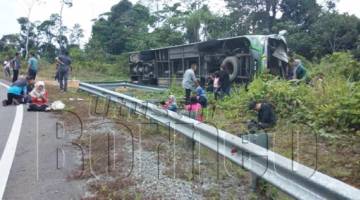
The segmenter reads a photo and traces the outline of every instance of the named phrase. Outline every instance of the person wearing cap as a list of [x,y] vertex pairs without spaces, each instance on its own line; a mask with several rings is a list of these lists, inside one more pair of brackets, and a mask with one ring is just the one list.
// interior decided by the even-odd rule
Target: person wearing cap
[[43,81],[39,81],[35,83],[35,87],[34,88],[29,94],[31,98],[31,103],[28,108],[28,111],[46,111],[48,107],[47,102],[48,104],[48,93],[45,88],[45,84]]
[[33,78],[28,76],[28,77],[25,78],[21,77],[10,86],[7,91],[7,99],[2,101],[3,106],[7,106],[13,104],[18,105],[21,103],[26,103],[24,99],[27,94],[27,90],[28,86],[29,85],[33,83]]
[[248,124],[248,128],[251,129],[255,128],[260,129],[264,129],[274,127],[276,124],[277,119],[276,115],[274,111],[273,105],[267,102],[263,102],[253,101],[249,103],[249,110],[253,110],[257,112],[257,121],[255,120],[251,120]]

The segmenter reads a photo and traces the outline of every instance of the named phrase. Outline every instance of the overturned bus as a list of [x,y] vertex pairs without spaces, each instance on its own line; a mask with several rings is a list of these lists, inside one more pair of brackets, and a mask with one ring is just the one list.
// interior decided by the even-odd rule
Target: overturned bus
[[246,83],[252,80],[255,74],[261,73],[265,71],[278,76],[285,77],[287,73],[287,63],[288,61],[286,40],[281,34],[275,35],[247,35],[235,37],[188,44],[154,49],[131,53],[129,57],[130,69],[130,77],[132,82],[151,85],[169,86],[174,81],[181,83],[182,78],[185,70],[189,68],[192,63],[197,63],[198,67],[195,73],[198,78],[203,84],[211,74],[219,70],[220,65],[224,65],[229,73],[231,81],[238,83]]

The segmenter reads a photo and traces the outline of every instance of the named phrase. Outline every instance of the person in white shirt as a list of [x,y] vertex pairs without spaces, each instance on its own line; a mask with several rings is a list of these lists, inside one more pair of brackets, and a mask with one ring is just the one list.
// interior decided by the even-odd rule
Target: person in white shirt
[[197,69],[197,65],[196,63],[192,63],[190,68],[186,70],[183,76],[182,85],[185,90],[185,104],[189,104],[190,100],[191,91],[194,91],[196,86],[197,80],[195,75],[196,67]]

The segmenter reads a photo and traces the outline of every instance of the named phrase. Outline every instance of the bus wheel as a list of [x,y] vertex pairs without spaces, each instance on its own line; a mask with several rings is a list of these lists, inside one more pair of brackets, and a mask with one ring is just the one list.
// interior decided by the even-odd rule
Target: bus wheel
[[234,56],[230,56],[228,57],[227,57],[222,61],[222,65],[226,67],[230,77],[230,81],[231,81],[235,80],[238,74],[238,71],[240,67],[239,65],[240,65],[238,58]]

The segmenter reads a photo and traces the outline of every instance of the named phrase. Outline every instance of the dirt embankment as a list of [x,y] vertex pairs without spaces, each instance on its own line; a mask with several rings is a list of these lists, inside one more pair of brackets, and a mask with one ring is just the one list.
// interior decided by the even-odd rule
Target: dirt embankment
[[[87,94],[71,90],[67,93],[58,93],[57,88],[50,86],[51,100],[62,100],[67,106],[67,111],[57,114],[64,122],[68,134],[72,134],[74,139],[74,145],[80,146],[83,150],[83,164],[69,175],[69,180],[76,179],[86,180],[88,187],[88,192],[84,195],[83,199],[265,199],[274,198],[287,199],[287,197],[271,187],[260,184],[258,193],[252,193],[251,188],[251,178],[250,173],[235,165],[200,145],[190,143],[180,134],[162,127],[130,112],[125,108],[110,104],[108,113],[104,113],[107,109],[107,103],[100,99],[96,106],[96,99]],[[81,133],[81,123],[84,127]]]

